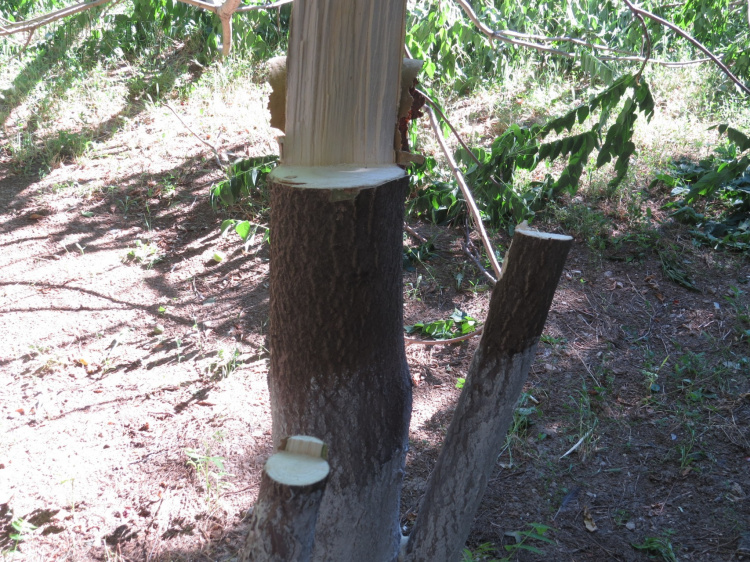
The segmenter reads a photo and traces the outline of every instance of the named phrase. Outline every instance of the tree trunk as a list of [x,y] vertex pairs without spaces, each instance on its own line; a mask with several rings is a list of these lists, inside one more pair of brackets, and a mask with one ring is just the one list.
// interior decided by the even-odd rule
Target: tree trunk
[[467,378],[438,460],[429,480],[426,493],[421,503],[416,522],[408,541],[404,559],[410,562],[453,562],[459,559],[490,476],[512,420],[514,408],[527,377],[572,240],[569,236],[540,233],[519,227],[516,232],[504,263],[502,276],[492,293],[490,308],[480,344],[474,356]]
[[269,382],[275,444],[287,435],[300,434],[321,438],[329,447],[330,472],[316,524],[313,560],[394,560],[400,547],[399,504],[411,408],[411,384],[404,351],[402,305],[402,245],[403,203],[409,178],[395,164],[394,142],[404,35],[405,0],[294,0],[287,64],[286,134],[281,165],[270,175],[271,205],[270,343],[271,359]]
[[272,180],[270,366],[269,381],[275,442],[288,434],[314,435],[329,444],[331,472],[320,510],[315,537],[315,560],[393,560],[399,546],[398,510],[411,407],[411,385],[403,344],[402,295],[402,240],[403,202],[408,181],[404,176],[376,187],[348,190],[297,188]]

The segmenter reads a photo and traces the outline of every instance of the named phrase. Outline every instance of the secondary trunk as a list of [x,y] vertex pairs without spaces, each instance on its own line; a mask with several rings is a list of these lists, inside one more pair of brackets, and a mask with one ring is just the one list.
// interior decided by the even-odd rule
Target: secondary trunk
[[526,379],[572,241],[570,237],[533,231],[518,227],[503,265],[502,276],[492,293],[488,315],[481,341],[475,354],[461,395],[438,460],[429,480],[426,493],[421,503],[415,526],[409,537],[404,559],[409,562],[454,562],[459,558],[513,416],[513,411]]

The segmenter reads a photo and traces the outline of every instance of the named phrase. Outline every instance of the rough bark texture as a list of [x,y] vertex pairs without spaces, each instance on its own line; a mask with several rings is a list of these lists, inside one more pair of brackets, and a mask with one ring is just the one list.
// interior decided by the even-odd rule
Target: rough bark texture
[[513,415],[513,410],[526,379],[571,242],[569,237],[543,235],[517,230],[504,263],[502,277],[493,291],[488,316],[481,341],[475,354],[447,436],[420,507],[417,520],[406,547],[405,560],[430,562],[457,561],[466,540]]
[[411,384],[404,352],[401,279],[403,202],[408,181],[405,177],[374,188],[345,190],[303,189],[271,182],[271,302],[270,335],[271,365],[269,379],[275,444],[285,435],[303,434],[320,438],[329,445],[331,471],[318,518],[313,560],[393,560],[399,546],[398,509],[411,406]]
[[306,486],[289,486],[275,482],[264,469],[262,474],[259,495],[254,508],[244,549],[240,557],[240,562],[302,562],[310,560],[314,539],[314,530],[320,504],[325,486],[325,480]]

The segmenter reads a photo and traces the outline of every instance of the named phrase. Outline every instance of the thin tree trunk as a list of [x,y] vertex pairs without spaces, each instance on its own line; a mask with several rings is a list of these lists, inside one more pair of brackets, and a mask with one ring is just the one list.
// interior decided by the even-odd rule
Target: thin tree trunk
[[409,537],[404,559],[410,562],[454,562],[459,558],[513,416],[513,411],[527,377],[572,240],[569,236],[540,233],[518,228],[504,262],[502,276],[492,293],[490,308],[481,341],[474,357],[448,433],[419,510],[415,526]]

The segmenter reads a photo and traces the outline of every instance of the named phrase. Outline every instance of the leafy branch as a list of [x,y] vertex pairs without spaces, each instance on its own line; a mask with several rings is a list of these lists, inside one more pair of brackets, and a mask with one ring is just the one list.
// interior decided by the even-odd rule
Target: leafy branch
[[703,63],[713,59],[711,58],[680,62],[665,61],[653,59],[604,45],[592,43],[568,36],[549,37],[537,35],[520,33],[508,30],[500,31],[493,30],[479,19],[467,0],[455,0],[467,16],[481,32],[491,40],[498,40],[507,43],[569,58],[577,58],[576,53],[566,51],[545,45],[542,43],[566,42],[600,51],[622,53],[629,56],[601,56],[599,60],[614,61],[651,63],[666,66],[680,66]]

